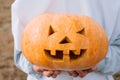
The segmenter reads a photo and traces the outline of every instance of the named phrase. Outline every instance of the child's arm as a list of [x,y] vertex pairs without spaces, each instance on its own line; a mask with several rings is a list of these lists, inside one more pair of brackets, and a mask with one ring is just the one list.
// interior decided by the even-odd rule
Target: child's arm
[[[112,28],[113,31],[111,36],[109,40],[109,46],[108,53],[104,60],[103,60],[99,63],[98,70],[99,71],[105,73],[113,74],[119,71],[120,71],[120,9],[119,7],[118,13],[119,14],[115,16],[117,17],[116,20],[116,25],[115,23],[113,30]],[[111,29],[110,27],[108,31],[107,29],[108,32],[108,34]]]
[[24,72],[28,74],[37,78],[38,79],[40,79],[42,75],[43,74],[37,73],[33,70],[33,65],[27,61],[25,57],[24,56],[21,51],[14,49],[14,62],[16,66]]

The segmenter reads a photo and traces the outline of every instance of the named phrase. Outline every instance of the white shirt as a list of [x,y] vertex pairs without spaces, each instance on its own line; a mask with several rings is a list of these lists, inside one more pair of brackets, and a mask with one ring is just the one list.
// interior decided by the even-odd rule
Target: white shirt
[[[109,48],[108,53],[104,60],[103,60],[99,63],[98,72],[94,72],[89,74],[84,78],[73,78],[69,76],[64,72],[58,76],[55,80],[113,80],[112,75],[114,73],[120,70],[120,63],[117,61],[120,61],[120,0],[17,0],[13,3],[12,8],[12,32],[14,37],[15,55],[15,62],[16,66],[25,72],[29,74],[28,80],[54,80],[54,79],[46,77],[36,73],[32,70],[32,64],[28,62],[24,56],[21,51],[21,34],[25,27],[28,22],[34,17],[40,14],[45,13],[51,12],[53,13],[57,13],[64,14],[62,13],[76,14],[80,14],[89,16],[96,20],[98,23],[102,25],[107,34],[109,41]],[[36,79],[39,77],[40,77],[40,79]]]

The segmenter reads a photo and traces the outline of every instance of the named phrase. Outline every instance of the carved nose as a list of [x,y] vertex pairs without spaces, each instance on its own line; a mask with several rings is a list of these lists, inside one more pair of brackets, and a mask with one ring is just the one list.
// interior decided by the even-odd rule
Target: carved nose
[[60,44],[72,43],[71,42],[71,41],[66,35],[60,42]]

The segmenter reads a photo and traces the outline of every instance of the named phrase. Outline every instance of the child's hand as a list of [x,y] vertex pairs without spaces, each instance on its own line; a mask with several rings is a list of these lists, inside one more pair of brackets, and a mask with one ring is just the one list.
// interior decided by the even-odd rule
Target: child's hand
[[93,72],[97,69],[97,65],[93,66],[88,69],[84,70],[80,70],[68,71],[69,75],[74,77],[78,77],[78,76],[82,78],[86,76],[88,73]]
[[59,73],[60,75],[61,71],[59,70],[48,70],[41,68],[38,66],[34,65],[33,67],[34,71],[38,73],[42,73],[44,75],[48,77],[51,77],[56,78]]

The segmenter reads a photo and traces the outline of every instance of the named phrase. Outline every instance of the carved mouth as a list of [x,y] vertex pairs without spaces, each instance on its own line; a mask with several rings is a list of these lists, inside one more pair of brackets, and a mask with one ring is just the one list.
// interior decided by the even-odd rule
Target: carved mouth
[[[56,50],[55,55],[52,55],[51,50],[44,50],[46,55],[53,59],[63,60],[63,57],[64,55],[62,50]],[[75,55],[74,51],[75,53],[75,50],[71,50],[69,51],[69,55],[68,55],[70,58],[70,60],[74,60],[81,57],[85,54],[86,50],[87,49],[81,49],[79,55]]]

